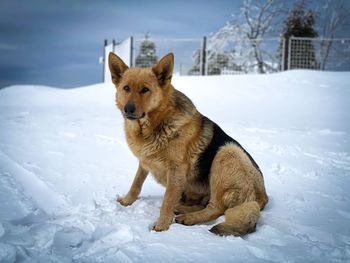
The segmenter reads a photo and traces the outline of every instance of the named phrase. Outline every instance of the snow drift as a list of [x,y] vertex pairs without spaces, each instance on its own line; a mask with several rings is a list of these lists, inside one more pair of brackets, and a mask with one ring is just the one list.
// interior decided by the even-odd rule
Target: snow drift
[[243,238],[215,236],[207,230],[217,222],[189,227],[173,223],[168,231],[157,233],[150,230],[158,215],[164,189],[149,177],[146,181],[139,200],[126,209],[115,202],[116,196],[127,193],[137,167],[137,162],[129,150],[124,139],[122,118],[114,104],[114,89],[111,85],[103,84],[67,90],[38,86],[13,86],[0,91],[0,261],[79,262],[255,262],[260,261],[287,262],[335,262],[350,261],[350,191],[350,117],[349,113],[350,97],[350,73],[339,73],[304,71],[293,71],[276,74],[262,75],[188,77],[174,77],[173,85],[189,96],[201,112],[214,120],[229,134],[243,145],[252,155],[263,171],[270,202],[263,212],[256,233],[248,235]]

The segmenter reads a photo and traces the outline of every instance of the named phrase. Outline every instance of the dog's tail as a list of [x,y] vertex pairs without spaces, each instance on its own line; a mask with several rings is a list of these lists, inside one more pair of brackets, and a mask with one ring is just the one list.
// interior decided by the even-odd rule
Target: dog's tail
[[210,229],[212,233],[223,236],[232,235],[237,236],[241,236],[255,231],[256,225],[260,216],[260,208],[259,204],[255,201],[250,201],[226,210],[225,215],[225,222],[219,224]]

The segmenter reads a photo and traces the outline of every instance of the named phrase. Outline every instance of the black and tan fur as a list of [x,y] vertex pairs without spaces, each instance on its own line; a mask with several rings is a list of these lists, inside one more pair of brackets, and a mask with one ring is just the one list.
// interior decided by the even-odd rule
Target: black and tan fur
[[118,198],[118,202],[125,206],[130,205],[138,198],[144,181],[150,171],[159,183],[166,187],[164,198],[160,210],[160,215],[154,227],[155,231],[163,231],[168,229],[174,218],[174,214],[178,214],[174,220],[178,223],[189,225],[204,223],[215,219],[225,213],[225,222],[215,226],[209,231],[221,235],[243,235],[253,231],[260,216],[260,210],[264,208],[268,200],[261,171],[253,159],[243,148],[240,144],[229,136],[215,123],[198,112],[190,99],[171,85],[174,58],[172,53],[167,55],[151,68],[128,68],[120,58],[111,52],[109,58],[109,66],[113,82],[117,88],[116,97],[116,105],[121,111],[125,120],[125,129],[126,137],[129,147],[139,161],[139,166],[129,192],[123,198]]

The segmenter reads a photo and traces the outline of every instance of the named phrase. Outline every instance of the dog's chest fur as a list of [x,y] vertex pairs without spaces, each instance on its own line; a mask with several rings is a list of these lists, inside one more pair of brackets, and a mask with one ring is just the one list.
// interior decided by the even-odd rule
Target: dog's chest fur
[[206,148],[210,142],[212,135],[212,127],[209,122],[204,122],[203,116],[197,111],[190,100],[181,93],[177,93],[178,97],[175,96],[173,105],[174,111],[159,122],[157,126],[153,127],[152,123],[145,120],[141,122],[127,122],[125,125],[126,136],[129,147],[142,164],[145,169],[150,170],[158,182],[164,185],[166,184],[166,175],[169,169],[179,166],[187,166],[187,177],[188,183],[195,182],[199,172],[196,166],[196,163],[200,155]]
[[179,128],[174,124],[170,122],[164,122],[151,131],[140,127],[132,130],[128,129],[126,135],[129,147],[145,168],[151,171],[158,181],[162,181],[159,176],[163,177],[166,173],[166,171],[179,164],[188,163],[187,156],[188,150],[184,151],[184,150],[190,142],[191,136],[190,136],[190,131],[184,127]]

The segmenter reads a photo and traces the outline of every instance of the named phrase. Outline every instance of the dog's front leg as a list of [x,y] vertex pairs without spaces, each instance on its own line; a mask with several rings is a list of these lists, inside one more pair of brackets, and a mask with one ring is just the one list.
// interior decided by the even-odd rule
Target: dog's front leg
[[174,215],[174,211],[179,202],[180,199],[185,187],[186,177],[186,169],[177,167],[169,170],[167,174],[167,180],[166,189],[162,204],[160,211],[160,215],[154,228],[155,231],[163,231],[167,230],[172,222]]
[[148,171],[143,168],[140,162],[138,168],[138,169],[130,189],[126,196],[123,197],[119,197],[117,200],[119,203],[125,206],[131,205],[138,197],[141,191],[142,187],[143,184],[148,174]]

